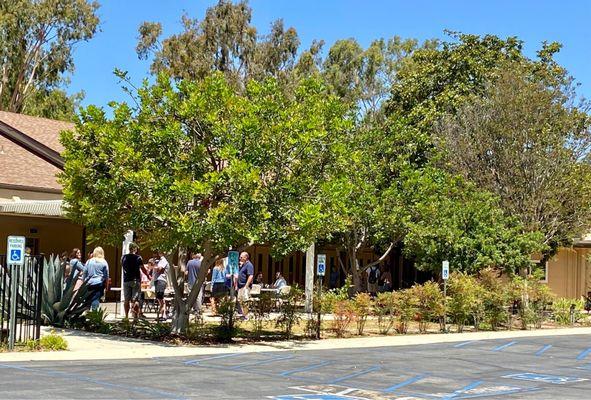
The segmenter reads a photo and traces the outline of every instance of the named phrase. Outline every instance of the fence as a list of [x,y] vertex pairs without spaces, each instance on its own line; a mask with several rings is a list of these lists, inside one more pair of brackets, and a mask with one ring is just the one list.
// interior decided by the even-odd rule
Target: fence
[[9,350],[13,348],[15,342],[24,342],[28,340],[40,338],[41,312],[43,286],[43,256],[26,256],[23,266],[13,267],[7,265],[6,256],[0,254],[0,343],[8,342]]

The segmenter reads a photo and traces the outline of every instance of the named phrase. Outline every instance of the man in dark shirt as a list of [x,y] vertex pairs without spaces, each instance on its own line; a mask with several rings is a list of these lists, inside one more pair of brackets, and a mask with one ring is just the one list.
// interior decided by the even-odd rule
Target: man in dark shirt
[[250,288],[252,284],[254,276],[254,267],[250,260],[250,255],[246,252],[242,252],[240,255],[240,261],[241,265],[239,270],[238,279],[238,297],[244,318],[247,319],[248,309],[246,303],[250,298]]
[[133,309],[132,313],[135,320],[139,316],[139,303],[141,291],[141,270],[148,276],[148,271],[144,268],[142,257],[138,253],[139,247],[134,243],[130,243],[129,248],[130,252],[122,257],[123,283],[125,317],[127,319],[129,314],[131,301],[133,301]]
[[[188,261],[187,266],[187,280],[189,287],[189,291],[197,283],[198,277],[202,262],[202,255],[199,253],[192,253],[192,258]],[[200,289],[196,302],[193,306],[193,308],[196,314],[200,314],[203,297],[203,289]]]

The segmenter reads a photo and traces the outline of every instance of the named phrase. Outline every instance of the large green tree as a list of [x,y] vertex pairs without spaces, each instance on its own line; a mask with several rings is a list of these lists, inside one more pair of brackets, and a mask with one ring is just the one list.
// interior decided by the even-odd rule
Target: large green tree
[[498,196],[508,214],[518,217],[527,231],[541,231],[544,235],[544,242],[548,247],[547,254],[552,254],[560,246],[569,245],[574,237],[579,237],[591,227],[591,170],[590,159],[591,143],[591,117],[574,105],[574,99],[570,88],[548,86],[538,80],[532,80],[530,74],[517,65],[510,64],[507,69],[501,71],[495,82],[488,85],[482,97],[460,107],[455,113],[444,117],[436,127],[435,132],[439,144],[447,156],[445,161],[448,168]]
[[68,96],[63,89],[68,80],[66,74],[73,71],[74,67],[72,48],[76,43],[91,39],[95,33],[99,22],[97,14],[98,3],[90,0],[13,0],[0,2],[0,89],[0,109],[19,113],[23,112],[52,118],[71,119],[81,95]]
[[97,237],[117,244],[127,229],[135,230],[146,245],[170,251],[180,248],[199,249],[204,256],[198,282],[184,301],[182,281],[174,268],[171,272],[175,293],[176,318],[173,322],[178,331],[187,328],[189,304],[193,304],[209,268],[216,259],[224,256],[229,248],[240,249],[254,243],[272,243],[277,252],[284,253],[303,248],[321,236],[329,218],[320,189],[326,178],[330,154],[341,151],[341,138],[349,125],[345,107],[316,80],[304,80],[288,96],[274,78],[262,82],[250,81],[244,91],[237,91],[221,72],[198,81],[182,80],[174,84],[162,74],[153,86],[144,85],[137,93],[137,106],[133,108],[124,103],[114,104],[113,117],[109,119],[103,110],[93,107],[83,110],[75,132],[63,134],[65,170],[61,179],[70,217],[83,224]]

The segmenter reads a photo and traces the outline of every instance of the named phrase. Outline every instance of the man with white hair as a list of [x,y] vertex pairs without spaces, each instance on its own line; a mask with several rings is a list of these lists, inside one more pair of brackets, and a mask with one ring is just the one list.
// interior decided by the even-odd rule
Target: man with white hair
[[242,310],[243,318],[247,320],[248,308],[246,303],[250,298],[250,288],[252,284],[254,276],[254,267],[250,260],[250,255],[246,252],[242,252],[240,255],[240,267],[238,277],[238,299]]

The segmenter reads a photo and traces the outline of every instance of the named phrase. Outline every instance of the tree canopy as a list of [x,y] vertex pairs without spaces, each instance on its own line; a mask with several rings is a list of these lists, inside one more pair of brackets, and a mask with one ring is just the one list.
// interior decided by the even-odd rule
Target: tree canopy
[[0,109],[19,113],[23,112],[46,117],[61,119],[72,119],[82,93],[69,97],[62,88],[67,82],[67,74],[74,70],[72,47],[75,43],[91,39],[97,30],[99,20],[97,15],[98,3],[88,0],[14,0],[0,2],[0,76]]

